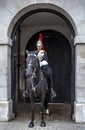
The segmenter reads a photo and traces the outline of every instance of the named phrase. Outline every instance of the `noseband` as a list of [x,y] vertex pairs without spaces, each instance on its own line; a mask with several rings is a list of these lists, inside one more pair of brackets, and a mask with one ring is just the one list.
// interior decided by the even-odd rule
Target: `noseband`
[[28,64],[27,67],[33,67],[33,65],[32,64]]

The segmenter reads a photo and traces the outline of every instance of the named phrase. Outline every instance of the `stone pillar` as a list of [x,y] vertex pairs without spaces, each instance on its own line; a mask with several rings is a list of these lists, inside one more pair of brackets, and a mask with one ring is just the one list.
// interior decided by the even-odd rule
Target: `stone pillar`
[[11,44],[12,46],[11,42],[9,42],[8,38],[4,39],[0,39],[0,121],[6,121],[10,120],[14,116],[12,112],[12,107],[11,92]]
[[77,122],[81,123],[85,122],[85,37],[79,36],[78,35],[75,39],[75,97],[74,110],[74,114],[75,122]]

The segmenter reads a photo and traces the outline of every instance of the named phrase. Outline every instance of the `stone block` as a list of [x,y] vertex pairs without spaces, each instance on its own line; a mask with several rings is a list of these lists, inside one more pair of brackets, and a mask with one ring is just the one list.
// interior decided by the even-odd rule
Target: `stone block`
[[76,73],[75,78],[75,88],[85,88],[85,75],[77,75]]
[[74,119],[76,123],[85,123],[85,103],[79,103],[75,102],[74,105]]
[[85,103],[85,89],[79,88],[77,88],[75,94],[76,102],[79,103]]
[[6,101],[10,99],[11,99],[11,88],[7,87],[1,87],[0,85],[0,101]]
[[2,75],[4,74],[0,75],[0,87],[4,87],[3,88],[7,86],[7,75]]
[[82,45],[78,44],[77,43],[75,50],[75,57],[76,55],[75,60],[75,87],[78,88],[76,87],[81,88],[83,88],[81,87],[85,88],[85,44],[80,44]]
[[14,119],[14,114],[12,112],[12,100],[8,101],[0,101],[0,121],[8,121],[12,119],[13,117]]
[[3,74],[7,74],[7,46],[0,45],[0,75]]

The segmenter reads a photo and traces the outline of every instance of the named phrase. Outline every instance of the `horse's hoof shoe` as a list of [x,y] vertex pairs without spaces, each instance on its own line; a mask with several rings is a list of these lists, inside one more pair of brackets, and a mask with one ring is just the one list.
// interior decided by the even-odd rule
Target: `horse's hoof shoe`
[[30,128],[34,127],[34,123],[32,122],[30,122],[28,126]]
[[43,120],[41,123],[41,127],[45,127],[46,125],[46,124]]

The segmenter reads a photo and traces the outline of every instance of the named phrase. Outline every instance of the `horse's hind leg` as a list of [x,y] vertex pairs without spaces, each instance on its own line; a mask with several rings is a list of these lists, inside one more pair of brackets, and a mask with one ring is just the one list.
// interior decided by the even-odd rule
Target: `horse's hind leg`
[[44,101],[42,97],[41,102],[41,126],[44,127],[46,126],[46,124],[44,120]]
[[48,105],[50,97],[50,90],[48,90],[46,94],[44,105],[46,114],[49,115],[50,113],[49,112]]

